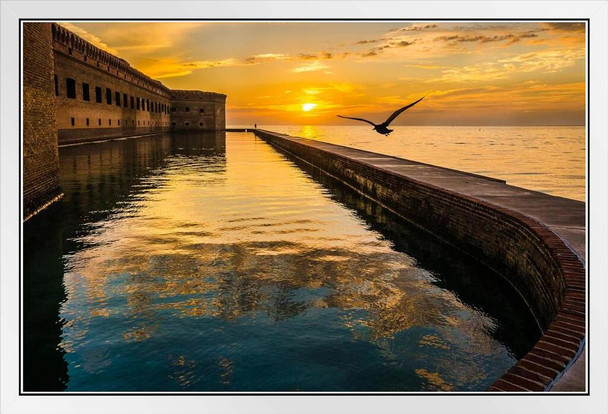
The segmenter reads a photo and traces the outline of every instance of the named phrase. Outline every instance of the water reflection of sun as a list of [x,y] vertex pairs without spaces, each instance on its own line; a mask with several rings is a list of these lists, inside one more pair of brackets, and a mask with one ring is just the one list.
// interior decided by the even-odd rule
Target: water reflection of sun
[[305,138],[312,139],[316,139],[318,134],[318,130],[315,126],[309,125],[303,125],[297,135]]

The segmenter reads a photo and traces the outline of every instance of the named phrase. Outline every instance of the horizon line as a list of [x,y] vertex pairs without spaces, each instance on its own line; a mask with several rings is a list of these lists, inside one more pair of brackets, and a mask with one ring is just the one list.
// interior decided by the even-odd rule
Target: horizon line
[[[489,125],[476,125],[472,124],[468,125],[459,125],[441,124],[439,125],[396,125],[392,127],[437,127],[441,126],[450,127],[558,127],[562,126],[566,127],[586,127],[586,124],[549,124],[527,125],[514,124],[514,125],[495,124]],[[305,124],[287,123],[285,124],[278,123],[274,124],[265,124],[269,126],[332,126],[355,127],[363,128],[367,126],[363,125],[355,125],[333,124]],[[226,128],[243,127],[247,127],[251,126],[253,127],[254,123],[250,124],[235,124],[227,125]],[[256,123],[262,125],[264,124]]]

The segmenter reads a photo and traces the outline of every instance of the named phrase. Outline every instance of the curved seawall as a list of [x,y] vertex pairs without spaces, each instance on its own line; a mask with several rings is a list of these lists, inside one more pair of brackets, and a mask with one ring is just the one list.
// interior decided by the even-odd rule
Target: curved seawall
[[[489,391],[545,391],[551,389],[576,361],[577,365],[584,364],[584,358],[578,358],[584,349],[586,334],[585,227],[585,203],[507,185],[504,181],[393,157],[263,130],[255,130],[256,135],[277,148],[318,168],[377,201],[401,216],[453,244],[501,273],[524,298],[543,333],[538,342],[522,359],[490,387]],[[566,387],[559,387],[563,391],[585,391],[584,371]]]

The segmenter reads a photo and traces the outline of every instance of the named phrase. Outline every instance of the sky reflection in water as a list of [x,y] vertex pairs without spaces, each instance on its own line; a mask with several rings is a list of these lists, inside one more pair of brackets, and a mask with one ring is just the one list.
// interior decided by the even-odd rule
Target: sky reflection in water
[[[60,336],[49,328],[49,338],[37,338],[34,332],[44,331],[29,304],[46,295],[26,282],[26,362],[39,365],[39,348],[56,338],[66,372],[59,374],[61,363],[44,368],[69,390],[111,391],[115,390],[210,391],[278,390],[351,391],[484,390],[532,344],[537,334],[517,298],[506,292],[498,276],[394,217],[380,207],[322,176],[303,170],[251,134],[230,133],[224,138],[223,134],[154,137],[61,149],[61,184],[66,197],[58,206],[26,226],[26,258],[42,248],[41,258],[26,264],[25,277],[33,280],[48,269],[43,260],[57,261],[57,246],[44,248],[37,234],[58,234],[51,240],[60,240],[62,272],[56,270],[53,276],[65,294],[48,307],[59,306]],[[37,378],[26,365],[26,388],[41,386]]]

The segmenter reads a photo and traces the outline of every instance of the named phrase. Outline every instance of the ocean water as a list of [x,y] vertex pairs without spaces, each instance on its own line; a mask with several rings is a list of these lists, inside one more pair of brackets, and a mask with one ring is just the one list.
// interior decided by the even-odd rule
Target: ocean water
[[483,391],[530,349],[540,334],[523,302],[497,274],[333,180],[295,164],[247,132],[222,134],[164,135],[60,148],[60,185],[66,197],[24,224],[23,327],[24,387],[28,391]]
[[288,134],[366,150],[506,180],[508,184],[558,196],[582,201],[586,201],[586,150],[585,127],[578,126],[500,127],[463,127],[393,126],[394,132],[387,137],[376,133],[369,125],[343,126],[309,126],[259,125],[257,127]]

